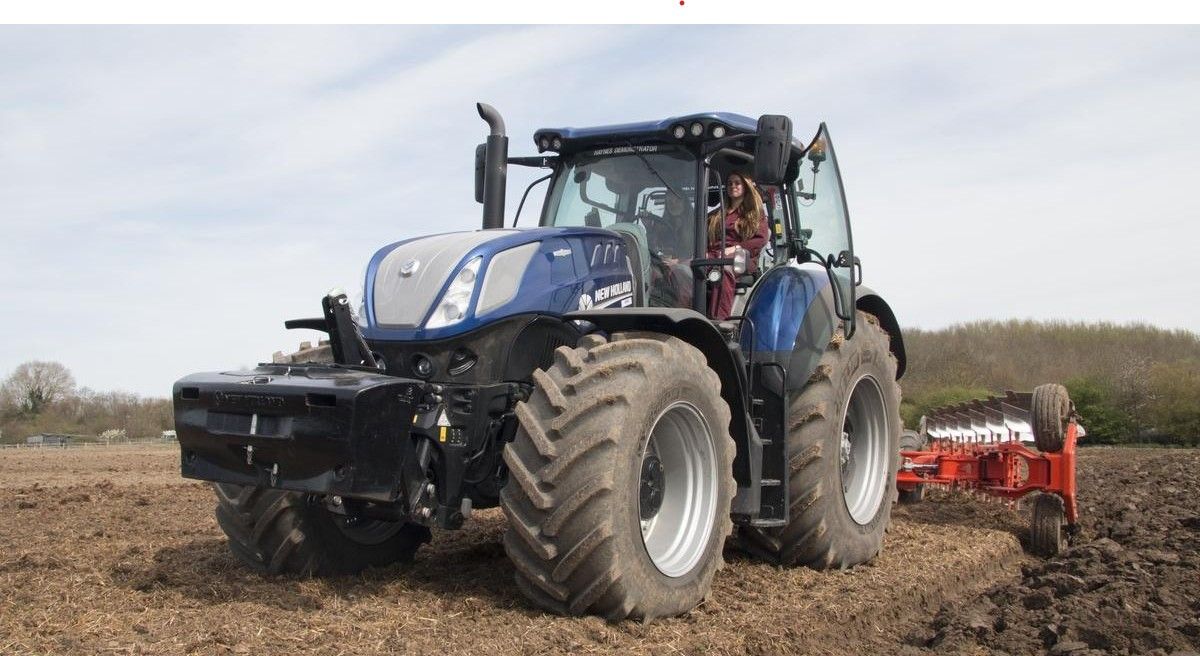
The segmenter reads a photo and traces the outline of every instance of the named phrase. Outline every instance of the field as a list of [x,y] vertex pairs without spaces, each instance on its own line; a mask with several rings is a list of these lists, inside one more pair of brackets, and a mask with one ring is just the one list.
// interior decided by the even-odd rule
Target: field
[[412,563],[333,580],[264,579],[242,569],[228,553],[212,514],[214,499],[207,486],[177,477],[175,447],[0,451],[0,654],[208,654],[541,653],[960,653],[967,654],[1084,653],[1173,654],[1200,649],[1200,452],[1181,450],[1085,449],[1079,458],[1083,532],[1073,549],[1051,561],[1034,560],[1020,550],[1026,515],[1000,504],[947,494],[918,506],[899,507],[883,555],[868,565],[841,573],[778,568],[747,560],[731,541],[710,599],[685,617],[645,624],[547,616],[527,606],[511,582],[512,573],[499,542],[505,520],[497,510],[478,513],[462,532],[438,532]]

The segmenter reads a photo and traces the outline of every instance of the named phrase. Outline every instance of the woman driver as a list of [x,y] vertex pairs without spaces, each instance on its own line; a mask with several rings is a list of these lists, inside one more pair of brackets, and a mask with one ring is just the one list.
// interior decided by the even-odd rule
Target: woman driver
[[[751,180],[742,173],[734,172],[727,178],[727,191],[724,226],[721,225],[721,209],[708,214],[708,258],[734,257],[735,248],[740,247],[748,251],[747,274],[756,271],[758,257],[770,234],[761,199]],[[735,277],[731,267],[723,267],[723,273],[720,283],[710,288],[708,309],[710,317],[719,320],[727,319],[731,313],[735,292]],[[725,249],[721,249],[722,227],[725,241]]]

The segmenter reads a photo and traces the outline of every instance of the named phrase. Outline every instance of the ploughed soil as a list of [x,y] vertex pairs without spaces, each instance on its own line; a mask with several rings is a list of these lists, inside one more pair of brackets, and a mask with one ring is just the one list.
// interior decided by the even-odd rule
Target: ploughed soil
[[1021,552],[1027,516],[1003,504],[945,493],[924,504],[897,507],[884,552],[873,563],[842,572],[782,569],[750,560],[730,544],[709,600],[686,616],[647,624],[549,616],[530,607],[517,592],[500,541],[505,521],[499,510],[478,511],[461,532],[437,531],[413,562],[335,579],[263,578],[245,569],[230,555],[212,513],[215,500],[206,485],[178,478],[176,447],[0,450],[0,654],[110,654],[641,653],[1035,653],[1092,649],[1121,653],[1200,651],[1200,572],[1197,557],[1200,523],[1200,451],[1087,450],[1080,456],[1083,533],[1070,552],[1046,562]]
[[1200,452],[1193,450],[1085,449],[1080,456],[1077,475],[1081,505],[1081,533],[1068,550],[1054,559],[1026,561],[1017,577],[1006,578],[977,597],[945,604],[933,621],[909,634],[906,643],[945,653],[984,654],[1019,654],[1045,652],[1052,654],[1200,654]]

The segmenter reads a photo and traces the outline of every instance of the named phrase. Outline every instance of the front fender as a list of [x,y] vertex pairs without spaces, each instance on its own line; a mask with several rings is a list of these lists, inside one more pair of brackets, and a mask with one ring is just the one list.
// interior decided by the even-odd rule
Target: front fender
[[734,461],[733,474],[740,487],[749,485],[752,480],[751,465],[747,455],[752,449],[752,432],[749,427],[746,400],[747,381],[745,368],[739,363],[720,332],[705,316],[693,310],[673,308],[640,308],[634,307],[570,312],[564,315],[564,320],[580,320],[590,322],[606,332],[637,331],[649,331],[675,336],[694,346],[704,354],[710,367],[717,373],[721,381],[723,398],[729,406],[731,413],[730,433],[739,447]]

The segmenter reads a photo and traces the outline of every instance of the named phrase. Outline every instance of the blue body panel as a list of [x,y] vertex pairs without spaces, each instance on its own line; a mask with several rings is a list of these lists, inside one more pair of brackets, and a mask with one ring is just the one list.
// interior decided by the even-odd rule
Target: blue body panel
[[[364,337],[371,340],[412,341],[440,339],[471,331],[497,319],[529,312],[559,315],[584,307],[622,307],[633,303],[633,278],[627,264],[624,240],[615,233],[602,229],[583,227],[541,227],[511,230],[468,251],[459,261],[437,295],[440,300],[460,267],[475,257],[483,257],[475,293],[465,318],[456,324],[435,329],[415,328],[383,328],[378,325],[375,315],[374,282],[381,262],[398,246],[413,241],[408,239],[381,248],[372,258],[366,271]],[[523,274],[512,301],[476,317],[482,282],[494,256],[509,249],[533,242],[541,243]]]
[[796,342],[802,325],[808,317],[808,312],[813,303],[829,285],[828,273],[823,269],[810,268],[795,264],[788,264],[775,267],[768,271],[756,286],[744,312],[752,324],[751,330],[743,330],[741,345],[744,352],[755,356],[773,354],[779,355],[790,354],[797,346]]

